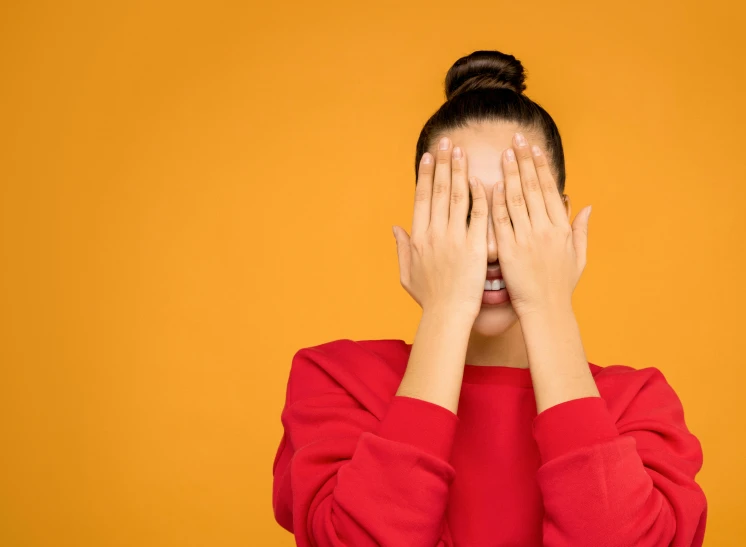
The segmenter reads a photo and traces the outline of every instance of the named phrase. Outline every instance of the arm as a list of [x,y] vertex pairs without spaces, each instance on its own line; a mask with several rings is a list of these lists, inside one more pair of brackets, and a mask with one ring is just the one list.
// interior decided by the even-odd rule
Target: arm
[[[459,396],[448,383],[460,381],[459,370],[463,371],[462,345],[465,356],[467,339],[456,323],[423,315],[400,389],[390,402],[382,417],[375,415],[350,394],[331,381],[315,390],[318,394],[297,400],[290,396],[282,415],[284,434],[274,462],[273,508],[277,522],[295,534],[297,545],[323,547],[397,545],[452,546],[444,517],[450,486],[456,474],[449,460],[458,420],[457,414],[442,404],[454,408]],[[308,382],[302,371],[311,355],[302,351],[296,354],[289,382]]]
[[407,396],[425,400],[444,407],[456,414],[462,385],[467,346],[474,317],[454,313],[444,308],[434,311],[423,313],[413,344],[408,365],[397,392],[397,396]]
[[663,546],[686,547],[702,545],[706,523],[707,501],[695,478],[702,465],[702,452],[699,440],[687,430],[680,400],[660,372],[653,368],[632,373],[649,375],[625,407],[612,413],[605,399],[601,398],[584,355],[575,317],[571,310],[557,309],[521,319],[535,388],[538,414],[534,421],[533,434],[539,448],[542,464],[537,475],[544,501],[544,545],[548,547],[611,545],[645,547]]
[[543,309],[539,312],[524,314],[520,320],[525,342],[536,400],[538,414],[559,403],[586,397],[601,397],[588,365],[574,312],[569,305],[561,306],[557,305]]

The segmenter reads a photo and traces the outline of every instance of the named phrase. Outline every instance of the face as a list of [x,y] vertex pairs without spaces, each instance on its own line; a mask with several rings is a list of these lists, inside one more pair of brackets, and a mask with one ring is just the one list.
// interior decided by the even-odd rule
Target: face
[[[493,190],[497,182],[505,180],[502,168],[501,154],[512,145],[514,133],[520,131],[525,135],[530,144],[536,144],[546,150],[546,142],[542,136],[514,123],[494,122],[471,123],[466,127],[449,131],[446,135],[452,140],[454,146],[461,146],[467,160],[468,174],[477,176],[483,182],[487,195],[489,214],[488,231],[487,235],[488,265],[492,266],[498,263],[497,244],[492,216],[492,198]],[[518,319],[509,300],[503,304],[483,306],[471,329],[483,336],[498,336],[514,325]],[[442,135],[438,135],[428,152],[436,156],[437,142]],[[568,195],[565,204],[569,219],[571,214],[570,200]]]

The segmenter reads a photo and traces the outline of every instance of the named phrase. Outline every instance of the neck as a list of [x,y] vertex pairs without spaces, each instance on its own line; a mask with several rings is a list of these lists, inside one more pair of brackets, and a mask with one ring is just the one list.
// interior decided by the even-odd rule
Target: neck
[[466,355],[466,363],[481,366],[502,366],[516,368],[529,368],[526,347],[520,321],[516,321],[513,325],[501,334],[497,336],[483,336],[472,329],[469,340]]

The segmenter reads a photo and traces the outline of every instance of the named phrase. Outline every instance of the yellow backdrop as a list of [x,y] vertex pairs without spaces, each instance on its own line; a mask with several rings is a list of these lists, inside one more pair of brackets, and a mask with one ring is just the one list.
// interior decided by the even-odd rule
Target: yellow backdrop
[[527,93],[554,116],[563,134],[573,214],[592,203],[587,267],[573,299],[588,356],[597,365],[659,366],[683,400],[688,424],[704,445],[704,467],[699,477],[710,502],[706,546],[742,546],[746,543],[744,441],[744,219],[744,15],[739,1],[627,2],[452,2],[250,2],[5,2],[0,9],[0,357],[1,368],[0,544],[4,546],[291,546],[293,537],[274,522],[271,505],[272,462],[281,434],[280,416],[292,354],[302,347],[336,339],[402,338],[411,342],[421,311],[400,286],[392,224],[411,227],[415,141],[424,122],[442,104],[444,75],[456,58],[481,48],[516,54],[528,70]]

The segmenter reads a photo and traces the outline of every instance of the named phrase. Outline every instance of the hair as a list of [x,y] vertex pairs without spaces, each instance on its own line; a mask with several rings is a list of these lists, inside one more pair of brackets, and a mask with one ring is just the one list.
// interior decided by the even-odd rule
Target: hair
[[473,122],[495,121],[516,123],[527,130],[537,132],[544,136],[546,144],[544,151],[550,159],[550,164],[554,169],[559,193],[564,195],[565,177],[565,166],[563,148],[559,131],[551,116],[539,105],[524,94],[526,74],[520,61],[513,56],[497,51],[478,50],[457,60],[447,72],[445,80],[446,101],[426,122],[417,141],[415,165],[415,177],[417,177],[422,156],[443,134],[455,129],[463,128]]

